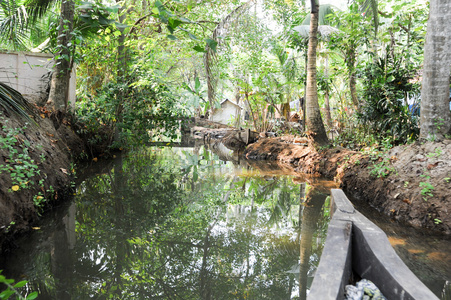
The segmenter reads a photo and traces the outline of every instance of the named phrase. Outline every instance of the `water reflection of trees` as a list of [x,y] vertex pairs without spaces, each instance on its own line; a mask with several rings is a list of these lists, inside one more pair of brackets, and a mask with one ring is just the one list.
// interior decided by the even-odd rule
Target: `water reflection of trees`
[[[116,299],[237,299],[248,298],[290,299],[304,292],[304,279],[314,271],[322,246],[315,241],[325,239],[327,212],[321,209],[326,196],[311,187],[305,195],[301,191],[303,185],[295,184],[290,176],[255,175],[252,171],[231,172],[209,152],[202,149],[197,153],[186,151],[154,150],[146,149],[118,159],[114,168],[84,181],[77,190],[76,215],[72,214],[74,229],[62,222],[62,232],[54,234],[55,244],[59,243],[58,255],[48,256],[38,262],[43,265],[35,270],[46,270],[45,264],[58,264],[60,269],[47,269],[44,273],[32,272],[32,284],[53,299],[105,299],[111,296]],[[68,230],[76,235],[76,243],[69,242]],[[56,284],[43,284],[44,278],[52,278]]]

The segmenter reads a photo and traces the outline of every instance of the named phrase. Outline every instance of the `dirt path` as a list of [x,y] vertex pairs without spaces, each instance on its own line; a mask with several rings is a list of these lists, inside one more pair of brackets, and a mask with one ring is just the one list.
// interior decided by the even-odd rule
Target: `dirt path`
[[337,181],[348,196],[357,201],[367,201],[371,205],[388,216],[401,222],[420,228],[426,228],[436,232],[451,234],[451,140],[440,142],[415,143],[410,145],[394,147],[388,153],[380,154],[368,152],[357,152],[342,148],[336,148],[318,151],[307,146],[307,141],[302,139],[296,140],[290,137],[260,139],[257,143],[249,145],[245,151],[246,158],[256,160],[277,160],[293,168],[296,172],[325,177]]

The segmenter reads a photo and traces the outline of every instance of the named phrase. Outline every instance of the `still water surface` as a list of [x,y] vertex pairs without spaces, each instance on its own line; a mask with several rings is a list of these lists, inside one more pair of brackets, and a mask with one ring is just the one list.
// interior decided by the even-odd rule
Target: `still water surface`
[[[305,299],[317,267],[325,239],[329,220],[329,190],[335,186],[333,182],[300,178],[267,162],[242,162],[223,149],[217,155],[202,147],[191,148],[144,148],[118,157],[111,161],[95,163],[81,174],[76,195],[46,215],[32,234],[17,242],[17,248],[7,256],[0,258],[0,268],[8,278],[30,281],[22,293],[38,291],[42,299]],[[386,232],[392,245],[411,270],[442,300],[451,300],[451,239],[441,236],[436,236],[391,222],[360,201],[354,200],[356,207]]]
[[1,263],[4,274],[17,280],[27,279],[29,283],[26,288],[30,291],[38,291],[42,299],[305,299],[319,261],[326,235],[329,218],[329,190],[335,184],[325,181],[306,183],[304,179],[281,174],[266,164],[253,166],[221,161],[218,156],[203,148],[154,148],[150,147],[131,152],[105,164],[98,163],[80,183],[72,200],[51,212],[30,236],[18,243],[19,248]]

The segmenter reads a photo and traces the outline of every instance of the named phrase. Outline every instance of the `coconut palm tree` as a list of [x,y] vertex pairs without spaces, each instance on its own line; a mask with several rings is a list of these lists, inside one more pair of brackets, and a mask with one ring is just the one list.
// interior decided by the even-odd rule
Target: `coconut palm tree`
[[442,139],[446,134],[450,133],[451,126],[450,121],[451,118],[449,105],[450,97],[450,77],[451,55],[449,51],[451,47],[451,33],[449,29],[451,26],[451,2],[444,0],[431,0],[424,51],[423,78],[421,94],[421,103],[420,138],[427,139]]
[[310,27],[307,64],[307,81],[306,104],[306,122],[311,139],[314,145],[322,146],[328,144],[329,142],[324,126],[321,115],[318,100],[318,94],[316,72],[317,74],[316,65],[316,53],[318,41],[318,20],[319,4],[318,0],[311,0],[311,12]]

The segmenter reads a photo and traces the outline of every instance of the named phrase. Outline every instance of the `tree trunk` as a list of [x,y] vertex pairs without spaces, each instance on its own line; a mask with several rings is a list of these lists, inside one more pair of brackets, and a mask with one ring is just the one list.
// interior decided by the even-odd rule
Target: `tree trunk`
[[329,90],[330,90],[329,79],[328,71],[329,65],[328,55],[326,55],[325,62],[325,76],[328,83],[327,86],[325,93],[325,104],[324,102],[325,109],[325,113],[326,123],[329,129],[330,131],[332,127],[332,121],[330,109],[330,105]]
[[[118,38],[117,57],[118,57],[117,64],[117,82],[127,82],[127,60],[126,62],[127,54],[127,50],[125,46],[125,42],[126,36],[123,28],[119,28],[120,34]],[[122,123],[123,119],[123,104],[126,98],[126,91],[121,88],[117,95],[118,101],[115,114],[116,114],[116,124],[114,130],[114,142],[120,142],[121,137],[121,133],[118,124]],[[119,14],[119,22],[123,24],[126,18],[126,13],[124,13],[125,8],[121,7],[118,12]],[[116,4],[120,2],[116,0]]]
[[317,36],[318,30],[318,11],[319,5],[317,0],[311,0],[312,5],[309,37],[308,56],[307,79],[306,111],[307,124],[309,135],[312,139],[313,144],[320,146],[325,145],[329,143],[324,126],[321,115],[318,101],[318,97],[316,73],[316,51],[318,40]]
[[61,5],[61,14],[59,23],[58,40],[57,42],[59,51],[53,70],[50,90],[48,104],[50,104],[53,110],[65,113],[67,108],[68,100],[69,81],[71,72],[71,53],[69,44],[72,39],[72,34],[74,18],[74,12],[75,8],[74,1],[70,0],[64,0]]
[[450,78],[451,55],[450,51],[451,45],[451,33],[449,29],[451,26],[451,2],[448,0],[430,0],[430,8],[424,52],[423,77],[421,96],[421,108],[420,112],[421,116],[420,123],[420,138],[425,139],[435,139],[439,140],[443,139],[450,130],[450,110],[449,105],[450,85],[449,76]]
[[358,109],[359,105],[357,94],[356,83],[356,70],[355,72],[356,65],[355,67],[356,59],[356,48],[354,44],[354,43],[350,46],[350,50],[348,53],[348,58],[347,56],[348,61],[349,77],[349,85],[351,97],[352,102],[356,110]]

